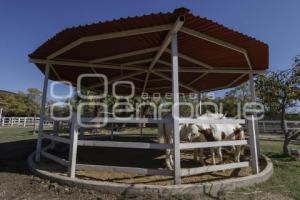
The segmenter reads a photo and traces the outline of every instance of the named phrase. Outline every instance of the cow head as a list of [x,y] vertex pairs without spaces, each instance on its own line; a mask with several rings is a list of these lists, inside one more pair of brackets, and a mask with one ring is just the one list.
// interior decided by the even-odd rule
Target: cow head
[[187,127],[187,136],[189,141],[193,141],[197,138],[198,138],[200,134],[199,129],[195,124],[188,124]]

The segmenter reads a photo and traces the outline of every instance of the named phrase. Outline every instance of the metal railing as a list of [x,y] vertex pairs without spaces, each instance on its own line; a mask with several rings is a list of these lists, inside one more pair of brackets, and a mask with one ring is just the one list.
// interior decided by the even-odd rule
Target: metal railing
[[[258,121],[258,128],[260,133],[282,133],[281,122],[282,121],[276,120],[262,120]],[[288,130],[300,130],[300,121],[294,121],[288,120],[284,122],[286,123],[285,128],[286,126]]]
[[[53,134],[49,135],[43,134],[43,138],[49,139],[53,142],[61,142],[70,145],[69,151],[69,159],[67,160],[58,157],[46,152],[47,148],[42,149],[41,155],[49,159],[68,167],[68,174],[71,178],[75,176],[75,169],[109,170],[110,171],[119,172],[136,173],[144,175],[160,175],[171,176],[174,174],[174,170],[164,169],[150,169],[144,168],[112,166],[80,164],[76,163],[77,146],[95,146],[99,147],[122,148],[152,149],[159,149],[163,150],[168,149],[173,149],[175,145],[171,144],[148,143],[140,142],[128,142],[110,141],[88,140],[78,138],[79,128],[76,117],[72,117],[72,124],[69,138],[63,138],[58,135],[59,130],[56,128],[59,122],[55,122]],[[238,140],[236,141],[222,141],[208,142],[186,143],[180,143],[179,148],[180,150],[227,146],[246,145],[250,144],[251,156],[257,157],[253,147],[254,140]],[[180,171],[180,176],[187,176],[209,172],[236,168],[247,167],[251,165],[250,161],[242,161],[244,162],[239,162],[216,165],[204,166],[192,168],[182,168]],[[158,120],[146,118],[147,119],[137,119],[119,120],[112,118],[107,118],[103,121],[110,123],[116,123],[120,122],[127,123],[152,123],[156,124],[163,123],[173,123],[172,121],[165,119]],[[238,123],[245,123],[245,120],[223,119],[221,120],[205,120],[209,123],[227,124]],[[181,123],[194,123],[196,119],[188,119],[182,118],[178,120]],[[91,118],[83,118],[82,122],[99,122],[99,119],[96,120]],[[253,127],[254,121],[250,120],[248,123],[248,128],[254,132]],[[256,159],[251,159],[253,164],[258,165]]]

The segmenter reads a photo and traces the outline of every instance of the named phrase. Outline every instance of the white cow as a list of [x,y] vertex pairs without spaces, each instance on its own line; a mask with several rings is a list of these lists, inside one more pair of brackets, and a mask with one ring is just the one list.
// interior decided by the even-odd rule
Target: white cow
[[[182,124],[179,126],[180,140],[183,140],[191,142],[207,142],[211,141],[234,140],[242,140],[246,138],[240,124],[213,124],[205,122],[201,122],[201,120],[222,119],[227,118],[222,114],[217,114],[207,113],[197,118],[199,122],[195,124]],[[159,143],[172,144],[173,142],[173,124],[161,124],[158,126],[159,136]],[[173,156],[173,150],[167,149],[166,152],[166,165],[169,169],[173,169],[174,165]],[[223,161],[222,150],[221,146],[214,148],[210,148],[214,165],[216,164],[215,155],[216,150],[222,164]],[[206,165],[203,159],[204,155],[203,148],[201,148],[194,150],[194,158],[197,162],[198,157],[202,165]],[[237,148],[233,147],[235,154],[235,160],[239,162],[240,160],[240,156],[242,149],[241,145],[236,147]],[[165,119],[172,118],[171,114],[164,117]]]
[[[183,141],[187,141],[191,142],[192,141],[200,135],[199,128],[194,124],[180,124],[179,126],[180,140]],[[172,144],[173,144],[173,124],[159,124],[158,129],[159,136],[158,137],[159,143]],[[174,168],[173,152],[174,151],[170,149],[166,149],[166,160],[165,160],[167,168],[170,169],[170,170]],[[164,119],[170,119],[172,118],[171,114],[164,116]]]
[[[240,124],[224,124],[206,123],[201,122],[201,120],[222,119],[226,119],[225,115],[217,113],[216,114],[212,113],[207,113],[197,118],[199,121],[196,125],[198,126],[199,130],[203,136],[199,137],[195,138],[200,142],[217,141],[228,140],[241,140],[245,139],[245,135]],[[216,164],[215,155],[215,151],[217,151],[217,153],[220,159],[220,162],[223,163],[222,149],[221,147],[217,147],[215,148],[210,148],[214,165]],[[233,147],[235,160],[236,161],[240,162],[240,155],[242,150],[242,146]],[[201,164],[204,165],[203,156],[204,156],[203,151],[203,149],[198,149],[197,151],[196,149],[194,154],[196,161],[198,156],[200,159]]]
[[[213,135],[219,136],[216,139],[216,141],[227,140],[244,140],[245,138],[245,134],[243,130],[242,131],[242,126],[239,124],[211,124]],[[232,148],[234,152],[234,158],[236,162],[240,162],[240,157],[242,150],[242,146],[238,145],[239,146],[233,146]],[[221,154],[220,159],[222,163],[223,161],[222,152]]]

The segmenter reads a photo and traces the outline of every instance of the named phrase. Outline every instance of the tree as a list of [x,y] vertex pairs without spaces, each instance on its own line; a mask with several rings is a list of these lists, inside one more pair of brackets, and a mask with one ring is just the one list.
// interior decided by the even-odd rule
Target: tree
[[40,107],[39,103],[39,99],[42,93],[38,90],[33,88],[31,88],[26,91],[26,93],[22,92],[16,93],[18,94],[12,93],[0,93],[0,101],[3,105],[3,112],[5,116],[31,116],[37,113]]
[[41,104],[42,92],[39,90],[35,88],[28,88],[27,91],[26,96],[28,97],[29,101],[28,103],[30,104],[30,112],[36,114],[38,113],[41,105],[39,104]]
[[260,75],[256,80],[256,85],[257,95],[262,103],[264,104],[266,111],[271,115],[280,114],[281,126],[284,135],[283,154],[287,155],[289,154],[288,147],[290,141],[297,138],[300,134],[300,132],[296,133],[292,133],[287,130],[285,119],[288,110],[293,107],[296,106],[300,96],[299,94],[300,86],[300,78],[299,74],[300,64],[299,59],[296,57],[291,68],[286,70],[282,70],[277,72],[268,72],[267,76]]

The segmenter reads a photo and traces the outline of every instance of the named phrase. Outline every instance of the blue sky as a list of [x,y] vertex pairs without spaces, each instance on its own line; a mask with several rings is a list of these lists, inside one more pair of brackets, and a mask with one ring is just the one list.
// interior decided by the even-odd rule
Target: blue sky
[[286,1],[278,0],[228,0],[224,1],[214,0],[181,1],[175,0],[108,0],[63,1],[61,0],[41,1],[25,0],[27,1],[14,0],[0,1],[0,90],[19,91],[25,90],[30,87],[42,88],[42,75],[33,64],[28,63],[28,59],[27,55],[49,38],[66,27],[129,16],[141,15],[153,12],[160,12],[173,11],[175,8],[183,6],[190,9],[194,14],[209,18],[248,35],[252,36],[269,44],[270,50],[270,68],[273,70],[289,67],[293,56],[300,54],[300,22],[299,18],[300,8],[300,0],[290,0]]

